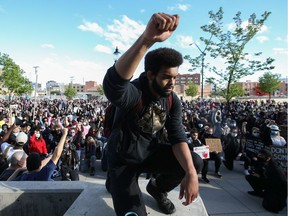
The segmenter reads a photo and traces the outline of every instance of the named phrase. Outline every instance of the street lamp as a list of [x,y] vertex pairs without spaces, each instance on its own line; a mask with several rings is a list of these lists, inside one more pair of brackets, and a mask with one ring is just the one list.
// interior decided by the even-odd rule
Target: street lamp
[[115,51],[113,52],[114,58],[115,63],[117,60],[118,60],[121,53],[119,51],[117,46],[116,45]]
[[38,66],[34,66],[33,68],[35,69],[36,81],[35,85],[34,100],[34,104],[33,117],[33,121],[35,118],[36,104],[36,97],[38,85],[38,75],[37,71],[38,73],[37,69],[40,67]]

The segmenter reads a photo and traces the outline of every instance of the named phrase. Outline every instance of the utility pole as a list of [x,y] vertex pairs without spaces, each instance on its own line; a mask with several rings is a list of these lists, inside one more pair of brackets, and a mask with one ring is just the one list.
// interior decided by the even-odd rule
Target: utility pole
[[35,70],[36,80],[35,87],[34,98],[34,102],[33,117],[33,122],[35,118],[36,107],[37,103],[36,102],[36,97],[38,86],[38,73],[37,68],[38,70],[39,66],[35,66],[33,67]]

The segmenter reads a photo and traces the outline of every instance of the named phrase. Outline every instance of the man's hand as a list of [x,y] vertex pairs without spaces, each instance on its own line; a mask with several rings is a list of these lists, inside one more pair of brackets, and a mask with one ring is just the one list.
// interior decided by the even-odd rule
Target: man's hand
[[195,174],[186,174],[182,181],[180,185],[180,188],[179,199],[181,199],[184,197],[185,197],[185,201],[181,203],[186,206],[192,203],[198,196],[199,190],[199,186],[197,173],[193,173]]
[[147,40],[155,42],[161,42],[169,38],[176,29],[179,24],[180,17],[177,15],[171,15],[163,13],[157,13],[153,14],[143,34],[143,37]]

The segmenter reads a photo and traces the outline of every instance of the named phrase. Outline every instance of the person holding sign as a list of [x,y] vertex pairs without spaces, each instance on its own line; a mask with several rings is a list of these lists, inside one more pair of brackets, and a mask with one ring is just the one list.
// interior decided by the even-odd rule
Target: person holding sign
[[[190,137],[188,139],[188,145],[191,151],[194,151],[195,146],[196,147],[205,146],[198,138],[199,134],[198,130],[195,128],[193,128],[190,132]],[[204,182],[208,183],[211,181],[207,178],[208,168],[208,160],[203,158],[202,160],[203,164],[203,167],[201,171],[202,179]],[[208,154],[209,156],[209,151]]]
[[[215,176],[219,178],[223,177],[222,176],[222,175],[219,170],[220,170],[221,162],[221,160],[220,151],[211,151],[211,148],[210,151],[210,158],[206,160],[214,160],[215,162]],[[216,137],[213,136],[214,130],[212,126],[206,126],[204,134],[203,135],[201,139],[200,137],[201,142],[205,145],[207,145],[207,140],[211,139],[215,139]],[[220,139],[219,140],[220,142]],[[207,168],[208,170],[208,167]]]

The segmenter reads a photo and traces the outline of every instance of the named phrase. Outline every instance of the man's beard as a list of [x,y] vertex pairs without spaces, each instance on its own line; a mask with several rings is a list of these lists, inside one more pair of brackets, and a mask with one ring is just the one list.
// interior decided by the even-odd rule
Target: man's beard
[[172,93],[170,92],[166,92],[165,89],[166,88],[164,88],[157,83],[156,78],[154,78],[152,82],[152,87],[156,93],[163,97],[166,97],[170,95]]

